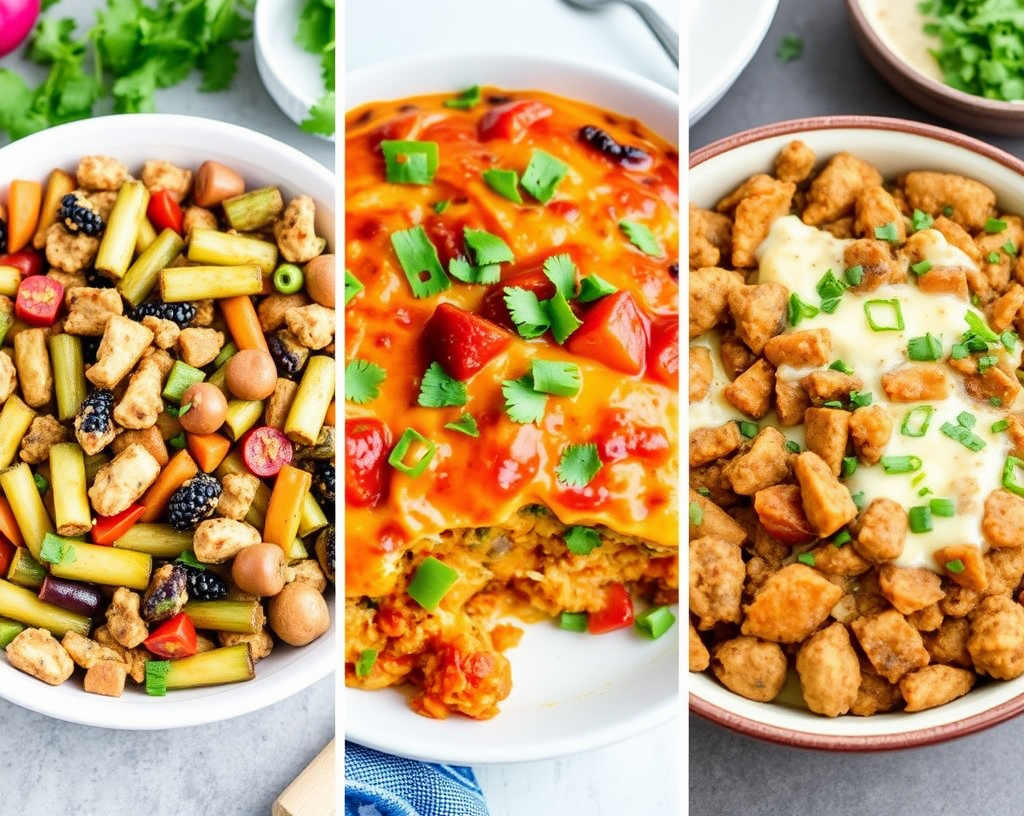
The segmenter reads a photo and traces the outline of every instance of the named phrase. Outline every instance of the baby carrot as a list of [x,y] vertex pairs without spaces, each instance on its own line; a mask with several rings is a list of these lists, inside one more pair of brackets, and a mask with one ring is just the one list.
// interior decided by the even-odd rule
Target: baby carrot
[[271,494],[265,521],[263,541],[276,543],[288,552],[297,534],[302,514],[304,498],[311,485],[312,477],[310,473],[290,465],[285,465],[278,474]]
[[233,339],[239,349],[256,349],[268,351],[267,343],[259,322],[258,316],[251,298],[247,296],[237,296],[220,299],[219,303],[221,310]]
[[180,450],[166,465],[139,501],[146,509],[138,521],[146,523],[158,521],[164,513],[173,492],[187,480],[196,475],[199,471],[197,464],[187,450]]

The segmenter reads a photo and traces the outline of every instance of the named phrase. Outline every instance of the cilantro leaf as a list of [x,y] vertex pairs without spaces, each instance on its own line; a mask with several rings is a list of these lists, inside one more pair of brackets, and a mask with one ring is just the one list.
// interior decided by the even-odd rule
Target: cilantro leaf
[[300,129],[305,132],[327,136],[333,135],[335,131],[335,91],[329,91],[314,104],[305,120],[300,123]]
[[535,149],[532,154],[521,180],[521,186],[541,203],[547,203],[553,196],[556,189],[568,172],[568,166],[556,157],[540,149]]
[[466,227],[463,229],[465,246],[472,251],[476,265],[488,265],[514,261],[514,255],[510,247],[498,236],[483,230]]
[[573,487],[584,487],[590,482],[601,468],[603,464],[601,460],[595,443],[569,444],[563,450],[559,463],[556,469],[556,474],[559,481]]
[[802,38],[796,35],[784,35],[780,41],[775,54],[776,58],[779,62],[784,64],[797,59],[802,56],[804,48],[804,42]]
[[543,271],[546,276],[555,286],[557,291],[563,294],[566,299],[571,299],[575,294],[576,286],[577,266],[570,255],[564,253],[559,255],[549,256],[543,264]]
[[528,339],[542,335],[551,325],[550,316],[539,300],[534,292],[518,287],[506,287],[504,296],[504,300],[512,320],[521,336]]
[[532,376],[526,375],[516,380],[506,380],[502,382],[502,392],[505,399],[505,412],[513,422],[524,424],[539,422],[543,415],[547,400],[547,395],[534,390]]
[[577,555],[587,555],[601,544],[601,539],[599,534],[592,528],[577,526],[571,526],[567,531],[564,537],[565,544],[570,553]]
[[579,366],[575,363],[565,361],[534,359],[531,364],[531,369],[534,389],[539,392],[569,397],[576,396],[581,388],[581,380]]
[[345,399],[356,404],[364,404],[376,398],[379,394],[379,388],[386,378],[385,370],[372,362],[356,358],[346,365],[344,376]]
[[437,362],[432,362],[425,372],[421,382],[420,390],[417,402],[420,406],[429,407],[460,406],[465,404],[467,400],[466,384],[448,375]]
[[238,51],[229,43],[224,42],[216,44],[208,51],[200,57],[197,64],[202,76],[202,80],[198,90],[204,92],[212,92],[227,89],[236,75],[239,56]]
[[479,436],[479,431],[477,423],[473,416],[467,412],[460,415],[458,419],[444,425],[445,428],[462,433],[475,438]]
[[584,277],[580,283],[580,291],[578,297],[580,301],[585,303],[594,301],[604,296],[618,291],[616,287],[596,274],[592,273]]
[[622,231],[629,239],[632,244],[646,254],[655,257],[662,257],[664,252],[650,228],[641,223],[624,219],[619,221],[618,225]]
[[346,268],[345,273],[344,287],[345,291],[345,305],[347,306],[356,295],[365,288],[361,281],[350,271]]

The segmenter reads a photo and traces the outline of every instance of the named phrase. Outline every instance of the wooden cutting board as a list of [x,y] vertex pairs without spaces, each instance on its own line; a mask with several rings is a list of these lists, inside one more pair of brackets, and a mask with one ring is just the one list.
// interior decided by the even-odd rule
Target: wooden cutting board
[[287,787],[274,803],[271,816],[332,816],[336,813],[335,788],[335,740],[331,741]]

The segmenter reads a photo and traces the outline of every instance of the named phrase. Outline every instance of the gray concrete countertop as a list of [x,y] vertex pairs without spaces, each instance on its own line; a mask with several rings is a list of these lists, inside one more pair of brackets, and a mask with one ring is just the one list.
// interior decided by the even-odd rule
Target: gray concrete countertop
[[[810,814],[824,816],[870,813],[876,816],[932,816],[983,811],[990,816],[1020,814],[1024,782],[1017,769],[1014,747],[1024,742],[1024,721],[1019,719],[942,745],[884,754],[833,754],[783,747],[737,735],[692,715],[689,720],[689,799],[691,816],[735,816],[739,814]],[[787,119],[826,114],[872,114],[905,118],[951,127],[901,98],[864,59],[852,38],[842,0],[781,0],[776,18],[757,55],[722,101],[689,131],[691,150],[754,126]],[[805,41],[802,58],[782,65],[774,55],[784,35],[798,35]],[[1017,155],[1024,155],[1024,139],[967,132]]]
[[[39,816],[67,813],[77,816],[126,816],[150,812],[198,816],[251,816],[270,813],[273,801],[334,736],[335,695],[333,674],[290,698],[257,712],[214,724],[164,731],[116,731],[61,722],[0,700],[0,790],[4,791],[0,813]],[[260,131],[299,149],[333,170],[335,144],[299,131],[264,90],[257,71],[251,42],[240,44],[239,72],[230,90],[212,94],[198,93],[196,79],[157,93],[159,112],[187,114],[224,120]],[[87,24],[101,0],[64,0],[48,13],[58,16],[71,16]],[[0,60],[0,65],[39,81],[42,73],[18,52]]]

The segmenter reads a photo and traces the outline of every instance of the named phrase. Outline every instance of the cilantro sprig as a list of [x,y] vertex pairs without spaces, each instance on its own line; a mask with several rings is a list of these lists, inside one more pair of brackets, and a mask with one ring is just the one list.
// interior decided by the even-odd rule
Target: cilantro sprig
[[295,41],[304,51],[319,57],[324,93],[310,109],[306,118],[298,126],[305,132],[329,136],[335,133],[335,72],[336,54],[335,31],[335,0],[305,0],[301,9]]
[[573,487],[585,487],[596,476],[603,464],[601,460],[595,443],[569,444],[563,450],[559,463],[556,468],[556,476],[560,482]]
[[356,357],[346,365],[344,376],[345,399],[356,404],[364,404],[379,396],[380,386],[386,378],[386,373],[384,369],[374,363]]

